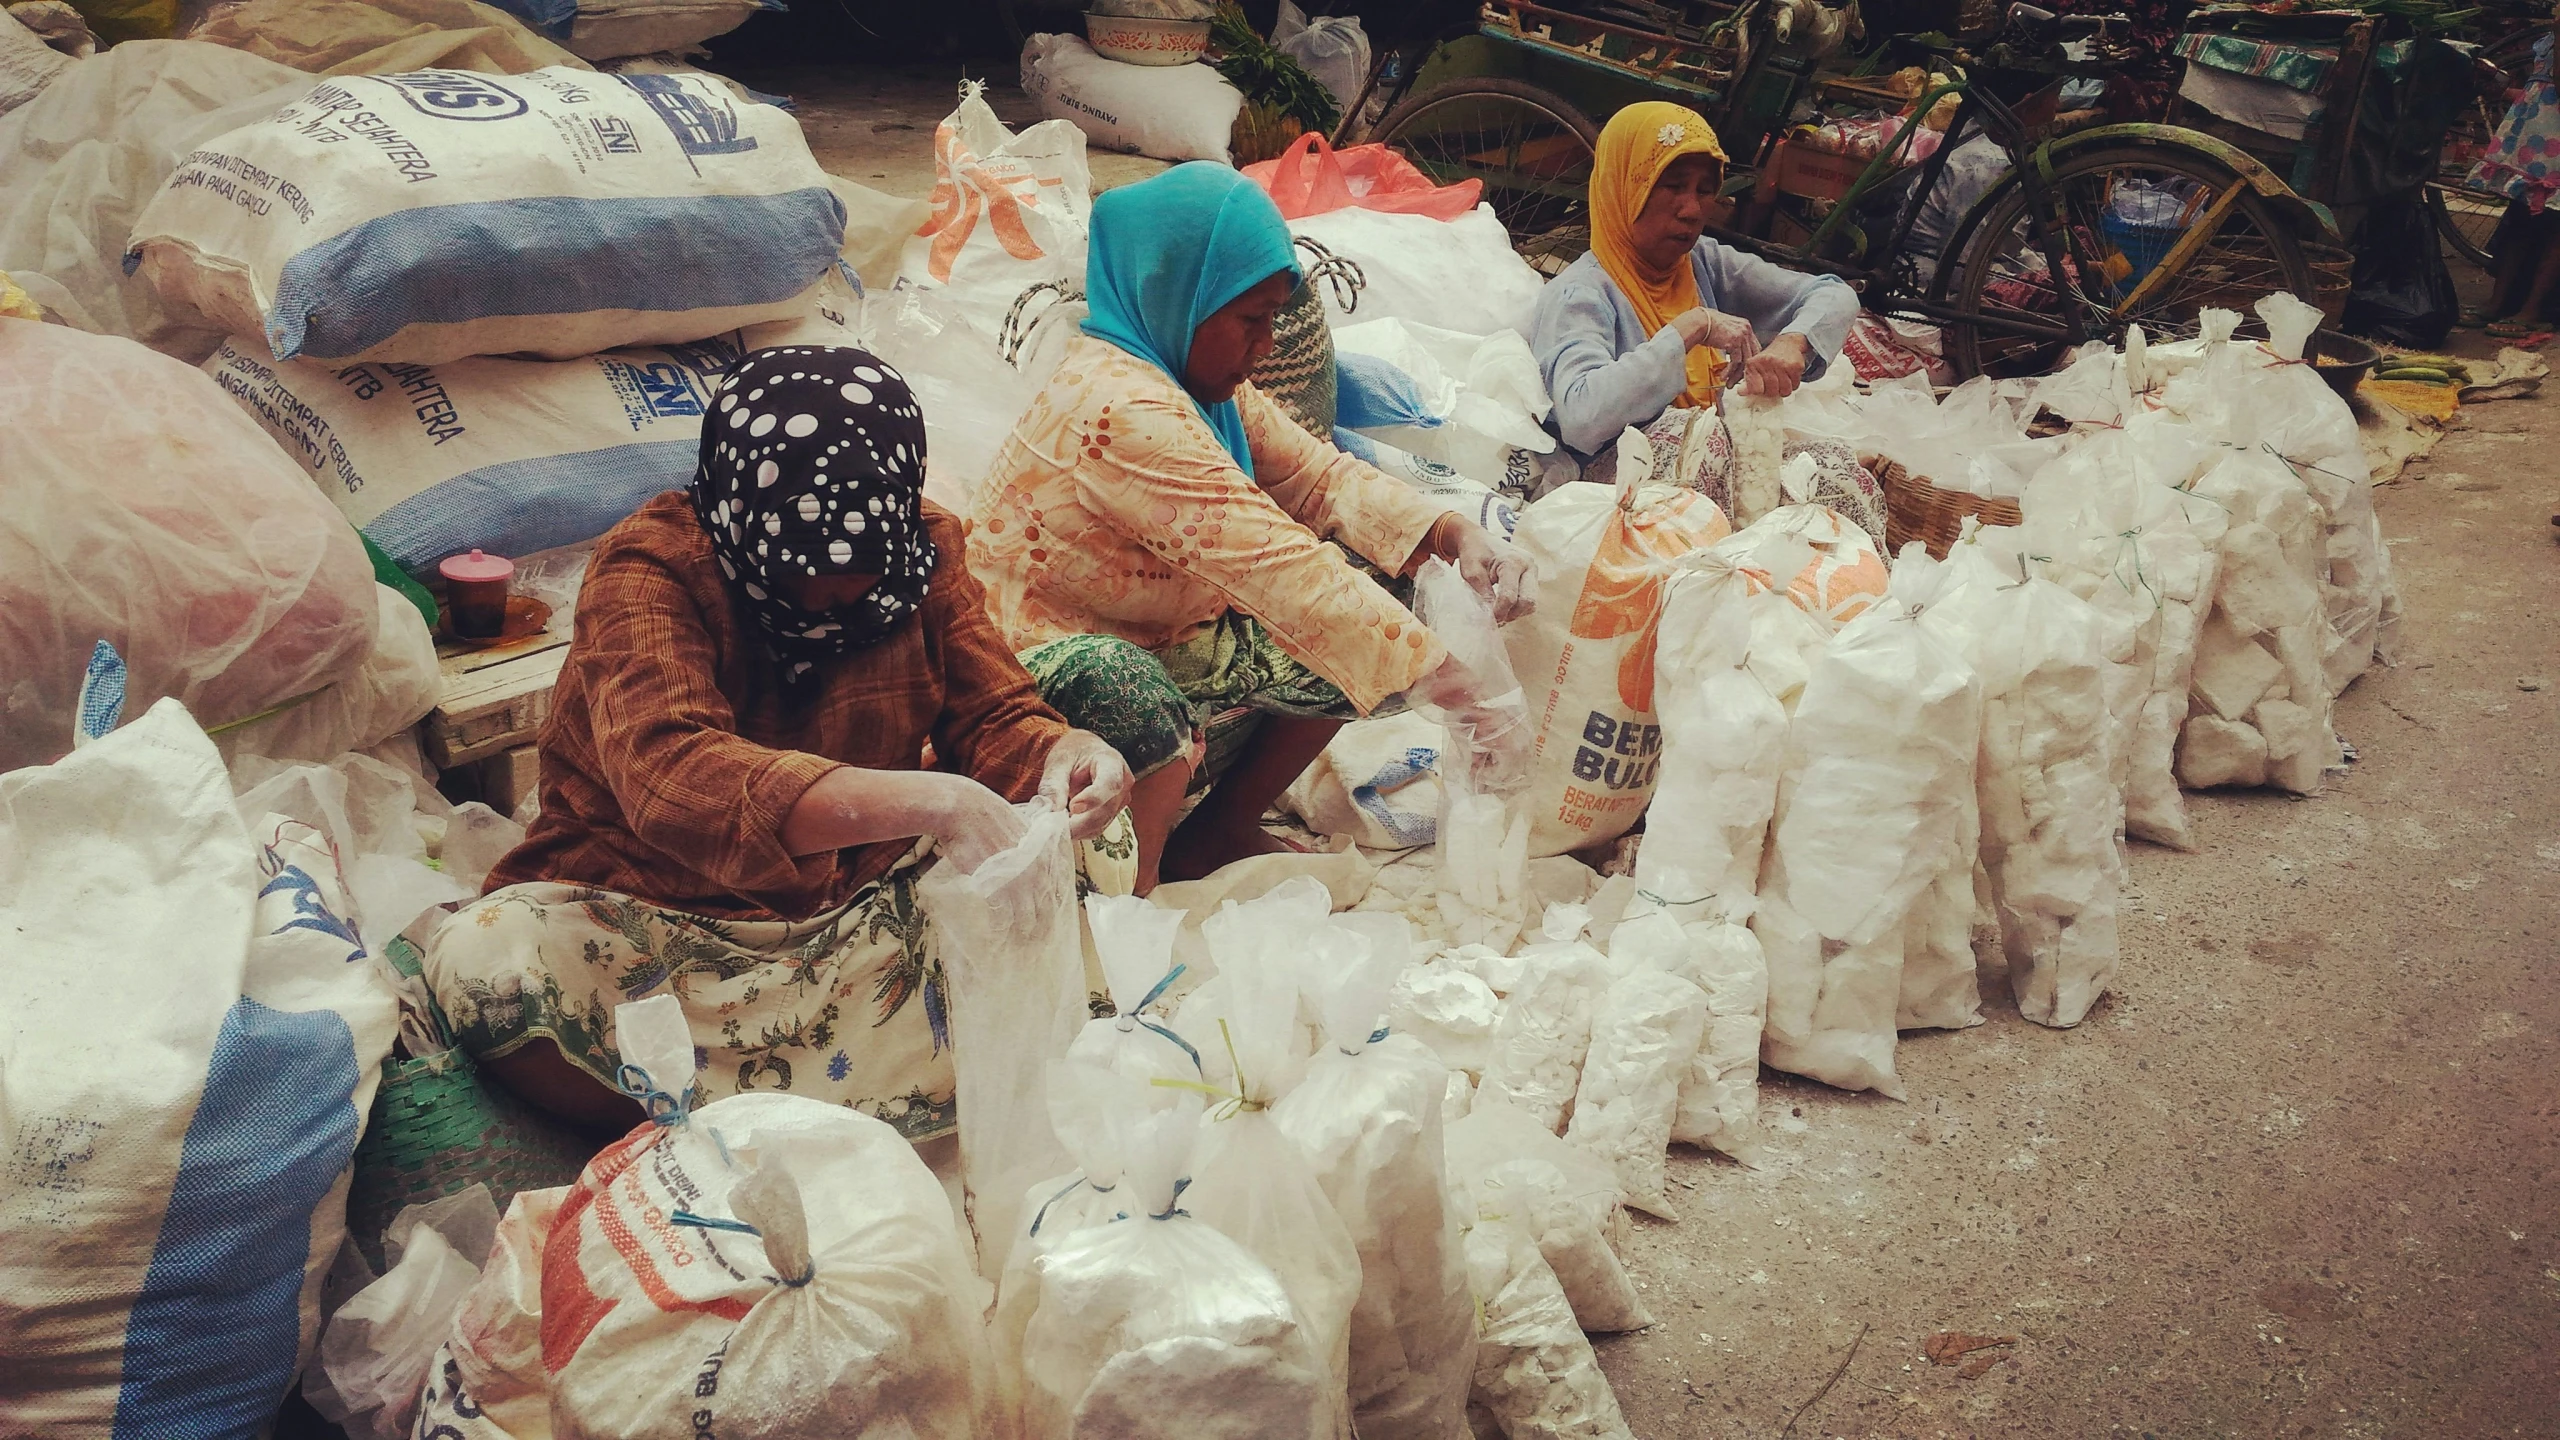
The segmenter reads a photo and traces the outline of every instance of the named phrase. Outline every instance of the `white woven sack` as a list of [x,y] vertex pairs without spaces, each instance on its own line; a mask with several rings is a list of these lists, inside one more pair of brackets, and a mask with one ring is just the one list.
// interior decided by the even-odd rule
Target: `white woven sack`
[[[482,356],[429,365],[385,361],[351,366],[312,360],[276,361],[255,339],[233,338],[203,367],[384,553],[413,573],[472,547],[511,556],[593,540],[657,494],[686,486],[697,464],[702,416],[718,377],[752,348],[783,342],[851,343],[852,336],[813,311],[809,320],[762,325],[689,344],[613,350],[563,361]],[[825,311],[842,314],[858,297],[851,283],[831,269],[821,289]]]
[[[53,764],[0,775],[0,957],[0,1148],[0,1226],[14,1241],[0,1250],[0,1383],[10,1434],[252,1435],[264,1430],[317,1341],[321,1283],[341,1244],[350,1164],[397,1022],[397,1006],[356,939],[332,854],[315,830],[277,817],[245,827],[218,752],[177,700],[162,700],[141,718]],[[99,996],[117,996],[111,1029],[102,1029]]]
[[331,78],[302,99],[201,147],[173,172],[138,220],[126,255],[173,309],[196,312],[232,334],[262,336],[276,357],[433,364],[466,356],[523,352],[564,359],[618,346],[686,342],[798,313],[801,296],[836,262],[847,216],[793,118],[774,106],[744,102],[708,75],[598,74],[556,67],[503,78],[450,70]]
[[1243,103],[1241,94],[1214,67],[1201,63],[1173,66],[1140,66],[1103,57],[1078,35],[1040,34],[1029,37],[1021,58],[1021,88],[1037,102],[1044,116],[1075,125],[1096,148],[1178,162],[1197,159],[1231,164],[1230,136]]
[[1513,250],[1510,237],[1490,205],[1483,204],[1448,222],[1425,215],[1389,213],[1353,206],[1289,221],[1292,234],[1314,240],[1359,267],[1368,285],[1358,293],[1356,317],[1342,308],[1329,287],[1321,287],[1329,323],[1338,327],[1353,321],[1399,319],[1481,337],[1507,331],[1528,334],[1544,278]]
[[906,243],[899,262],[898,285],[946,289],[954,308],[989,348],[995,344],[1017,300],[1045,280],[1081,292],[1090,219],[1090,184],[1083,133],[1065,120],[1043,121],[1017,134],[1004,127],[973,82],[964,85],[959,105],[937,126],[934,139],[936,174],[932,215]]

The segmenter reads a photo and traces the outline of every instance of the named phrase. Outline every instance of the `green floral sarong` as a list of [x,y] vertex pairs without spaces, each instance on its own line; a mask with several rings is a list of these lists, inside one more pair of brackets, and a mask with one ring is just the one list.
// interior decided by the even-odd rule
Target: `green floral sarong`
[[[502,1057],[536,1038],[552,1040],[571,1062],[611,1089],[621,1063],[612,1020],[615,1006],[665,992],[678,997],[694,1038],[702,1102],[752,1090],[787,1091],[862,1110],[920,1141],[956,1127],[945,972],[933,923],[915,896],[927,849],[917,851],[839,906],[805,921],[721,921],[670,910],[630,896],[574,884],[535,882],[506,887],[462,908],[437,931],[423,967],[461,1047],[478,1058]],[[1079,889],[1128,894],[1135,880],[1135,834],[1126,815],[1079,848]]]
[[[1285,652],[1254,618],[1231,610],[1212,628],[1185,642],[1152,653],[1116,636],[1071,636],[1033,648],[1020,656],[1047,702],[1075,726],[1104,736],[1140,778],[1185,755],[1197,765],[1192,786],[1199,788],[1224,771],[1265,714],[1351,720],[1359,713],[1338,687]],[[1374,713],[1391,713],[1400,707],[1391,702]]]

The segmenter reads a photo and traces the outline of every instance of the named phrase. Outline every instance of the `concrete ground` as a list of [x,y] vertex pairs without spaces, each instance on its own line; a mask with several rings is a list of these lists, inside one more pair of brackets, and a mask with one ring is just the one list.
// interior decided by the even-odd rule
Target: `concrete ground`
[[[2560,401],[2538,398],[2475,407],[2427,460],[2376,495],[2408,610],[2399,667],[2373,672],[2338,703],[2337,722],[2362,759],[2314,800],[2263,794],[2190,796],[2198,852],[2134,845],[2117,990],[2078,1030],[2051,1032],[2019,1019],[1996,968],[1985,977],[1987,1024],[1964,1033],[1911,1035],[1899,1052],[1909,1103],[1846,1095],[1774,1074],[1761,1087],[1771,1144],[1762,1170],[1676,1152],[1677,1225],[1638,1221],[1627,1256],[1661,1323],[1599,1347],[1636,1434],[1666,1437],[2560,1436],[2560,1080],[2550,1071],[2560,971],[2560,544]],[[949,67],[745,73],[749,84],[793,94],[823,164],[846,177],[903,196],[931,190],[931,131],[955,99]],[[1922,1347],[1938,1331],[2015,1338],[1950,1367],[1931,1364]],[[1097,187],[1152,174],[1157,162],[1095,155]],[[1038,115],[1002,74],[988,98],[1016,126]]]
[[[1912,1099],[1898,1104],[1765,1073],[1761,1110],[1774,1142],[1760,1171],[1676,1151],[1677,1225],[1640,1221],[1627,1257],[1661,1323],[1599,1344],[1603,1362],[1639,1436],[1806,1436],[2560,1436],[2560,1017],[2560,530],[2560,401],[2539,397],[2470,408],[2427,460],[2375,495],[2407,608],[2400,666],[2370,674],[2339,701],[2335,721],[2362,759],[2316,799],[2261,793],[2189,796],[2197,853],[2134,845],[2116,990],[2078,1030],[2051,1032],[2019,1019],[1997,974],[1985,976],[1987,1024],[1967,1032],[1906,1035],[1897,1059]],[[1944,1331],[2017,1338],[1953,1368],[1923,1358],[1928,1336]]]

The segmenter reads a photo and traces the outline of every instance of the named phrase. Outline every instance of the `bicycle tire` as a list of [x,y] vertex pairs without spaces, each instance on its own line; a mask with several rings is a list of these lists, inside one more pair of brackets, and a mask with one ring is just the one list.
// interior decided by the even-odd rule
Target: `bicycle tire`
[[2508,199],[2503,193],[2435,180],[2425,185],[2428,206],[2437,231],[2447,247],[2474,266],[2496,273],[2495,239]]
[[[2256,191],[2243,188],[2222,228],[2230,243],[2190,256],[2181,268],[2191,269],[2199,285],[2172,278],[2166,296],[2123,318],[2084,316],[2094,337],[2118,341],[2127,325],[2138,323],[2157,339],[2193,332],[2196,311],[2210,304],[2242,311],[2276,287],[2316,304],[2316,277],[2294,225]],[[2028,194],[2014,173],[1997,183],[1960,224],[1945,253],[1959,257],[1958,264],[1938,268],[1928,298],[1972,318],[2004,310],[2011,314],[2050,319],[2023,304],[1984,303],[1991,285],[2010,279],[2032,298],[2034,285],[2002,270],[2000,254],[2015,247],[2027,216]],[[2236,173],[2207,154],[2183,147],[2156,144],[2114,146],[2066,156],[2054,165],[2050,183],[2080,215],[2085,197],[2072,194],[2076,185],[2109,172],[2134,170],[2203,187],[2216,196],[2240,180]],[[2061,341],[1999,341],[1971,318],[1947,321],[1946,356],[1960,375],[2042,373],[2061,354]]]
[[[1585,113],[1559,94],[1533,83],[1501,77],[1471,77],[1446,82],[1400,102],[1378,124],[1371,138],[1395,148],[1437,183],[1450,184],[1469,177],[1485,181],[1484,201],[1491,204],[1517,247],[1528,248],[1544,237],[1587,223],[1587,190],[1600,127]],[[1505,116],[1534,133],[1504,139],[1496,148],[1513,148],[1509,169],[1489,173],[1471,162],[1488,147],[1466,141],[1497,137]],[[1538,148],[1533,170],[1519,167],[1520,150]],[[1445,137],[1458,136],[1454,149]]]

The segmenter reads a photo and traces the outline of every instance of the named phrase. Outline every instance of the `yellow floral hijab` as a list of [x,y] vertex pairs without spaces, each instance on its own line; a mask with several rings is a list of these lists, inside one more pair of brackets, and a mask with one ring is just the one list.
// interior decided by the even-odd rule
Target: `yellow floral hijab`
[[[1658,333],[1671,319],[1702,304],[1691,259],[1684,255],[1668,274],[1647,269],[1630,243],[1631,228],[1665,169],[1683,155],[1706,154],[1722,162],[1728,159],[1711,127],[1697,112],[1670,102],[1644,102],[1623,107],[1607,122],[1599,138],[1588,192],[1592,249],[1604,272],[1627,297],[1648,334]],[[1688,389],[1679,403],[1711,407],[1717,395],[1727,357],[1713,347],[1701,346],[1687,351]]]

